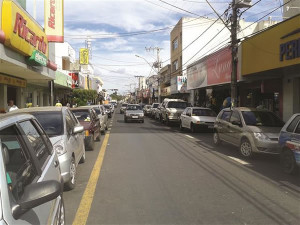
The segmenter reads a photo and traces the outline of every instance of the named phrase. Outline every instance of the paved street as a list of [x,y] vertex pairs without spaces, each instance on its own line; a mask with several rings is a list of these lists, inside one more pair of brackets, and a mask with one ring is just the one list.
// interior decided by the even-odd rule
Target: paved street
[[[242,159],[234,147],[225,144],[215,149],[212,142],[212,134],[181,132],[174,126],[166,126],[154,120],[146,118],[144,123],[125,123],[118,109],[112,119],[111,129],[101,170],[90,209],[83,213],[88,213],[87,224],[297,224],[300,219],[300,207],[299,203],[300,189],[300,181],[299,176],[290,176],[281,172],[278,156],[262,155],[252,160],[246,161]],[[78,178],[75,190],[64,193],[66,208],[67,223],[72,224],[81,200],[104,139],[103,135],[101,141],[96,143],[94,151],[87,152],[86,163],[80,165],[78,169]]]

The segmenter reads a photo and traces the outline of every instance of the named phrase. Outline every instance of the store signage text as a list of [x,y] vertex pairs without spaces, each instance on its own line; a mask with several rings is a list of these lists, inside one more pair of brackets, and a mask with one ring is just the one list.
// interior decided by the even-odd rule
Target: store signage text
[[300,57],[300,38],[295,40],[289,41],[280,45],[280,61],[289,60],[295,59]]
[[55,0],[50,0],[50,16],[48,18],[48,26],[53,29],[55,29],[55,11],[56,9],[55,4]]
[[44,41],[44,36],[40,37],[35,34],[35,32],[28,27],[26,26],[27,22],[20,13],[16,13],[16,17],[15,24],[13,32],[26,41],[36,48],[38,44],[38,50],[46,54],[47,50],[47,45]]
[[40,51],[35,50],[32,55],[29,59],[29,62],[34,65],[38,65],[47,66],[48,60],[46,56],[39,52]]

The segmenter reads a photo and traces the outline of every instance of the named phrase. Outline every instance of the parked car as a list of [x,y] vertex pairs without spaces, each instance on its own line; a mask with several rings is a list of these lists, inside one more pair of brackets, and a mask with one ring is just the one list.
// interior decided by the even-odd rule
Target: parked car
[[284,122],[277,116],[273,112],[265,110],[261,110],[253,108],[238,107],[233,109],[227,108],[222,110],[218,115],[214,126],[215,130],[213,138],[214,143],[217,145],[222,141],[238,146],[243,157],[248,158],[252,157],[254,153],[269,153],[278,154],[280,151],[280,147],[278,143],[279,133],[284,124]]
[[61,176],[59,163],[56,151],[54,151],[52,144],[44,130],[40,124],[34,116],[27,114],[2,114],[0,117],[0,208],[0,224],[5,224],[12,225],[16,224],[20,225],[24,224],[65,224],[65,209],[62,196],[63,186],[63,181]]
[[111,118],[112,117],[112,113],[110,105],[106,104],[107,105],[102,105],[105,107],[106,113],[108,116],[108,118]]
[[200,129],[203,130],[213,130],[214,126],[214,123],[216,119],[216,113],[209,108],[193,107],[189,107],[184,110],[180,117],[180,122],[179,126],[182,131],[185,127],[186,128],[190,129],[192,133]]
[[125,111],[128,104],[127,103],[123,103],[121,106],[120,110],[120,114],[123,114]]
[[279,139],[279,143],[281,148],[281,152],[280,159],[282,168],[285,173],[292,174],[296,172],[300,166],[300,113],[297,113],[292,116],[287,122],[282,129],[280,133]]
[[63,181],[64,181],[65,188],[71,190],[75,188],[76,182],[76,173],[79,162],[85,162],[85,157],[84,132],[84,127],[80,125],[80,124],[68,107],[34,107],[32,108],[27,108],[16,110],[9,113],[16,115],[22,113],[28,113],[35,116],[49,137],[54,149],[57,153],[61,171]]
[[145,116],[149,116],[150,114],[151,105],[146,105],[143,107],[143,111]]
[[108,120],[108,116],[106,112],[105,107],[101,105],[92,105],[93,108],[98,116],[100,120],[100,129],[102,134],[105,134],[105,132],[108,128],[108,124],[107,126]]
[[154,103],[151,105],[150,112],[150,117],[155,118],[155,111],[156,109],[159,105],[159,103]]
[[91,106],[81,106],[83,107],[73,108],[71,109],[75,116],[83,127],[84,127],[85,135],[84,141],[86,149],[93,150],[95,140],[96,141],[100,141],[100,137],[101,133],[100,128],[101,130],[100,124],[100,120],[95,111]]
[[138,121],[144,123],[144,114],[142,109],[140,105],[136,104],[128,104],[126,110],[124,117],[124,120],[126,124],[129,121]]
[[160,103],[157,108],[155,108],[154,113],[154,117],[157,121],[158,120],[162,121],[161,108],[162,110],[162,104]]
[[167,124],[170,122],[179,122],[180,118],[181,115],[187,106],[187,102],[180,99],[165,99],[162,104],[161,111],[162,122],[164,122]]
[[115,108],[113,104],[108,104],[110,107],[112,115],[114,112],[114,108]]

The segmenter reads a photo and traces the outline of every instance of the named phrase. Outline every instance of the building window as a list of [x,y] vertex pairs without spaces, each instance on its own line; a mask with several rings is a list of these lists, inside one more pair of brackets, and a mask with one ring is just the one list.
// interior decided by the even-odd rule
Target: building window
[[172,49],[174,50],[178,48],[178,38],[176,37],[172,43]]
[[178,69],[178,60],[176,60],[172,63],[173,71],[177,71]]

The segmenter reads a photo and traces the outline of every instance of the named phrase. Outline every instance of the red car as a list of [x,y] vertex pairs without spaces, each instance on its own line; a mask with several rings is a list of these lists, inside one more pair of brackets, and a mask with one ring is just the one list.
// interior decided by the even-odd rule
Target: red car
[[71,110],[74,114],[80,123],[84,128],[85,132],[85,139],[84,137],[85,147],[88,149],[93,150],[95,140],[96,141],[100,141],[101,132],[100,129],[100,122],[99,118],[94,110],[91,106],[82,106],[84,107],[72,108]]

